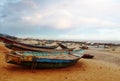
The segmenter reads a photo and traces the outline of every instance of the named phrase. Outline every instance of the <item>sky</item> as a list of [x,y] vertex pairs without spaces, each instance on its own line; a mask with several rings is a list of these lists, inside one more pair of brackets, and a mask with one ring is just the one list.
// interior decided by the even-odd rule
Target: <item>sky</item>
[[30,37],[34,38],[51,39],[59,39],[78,40],[120,40],[120,0],[0,0],[0,33],[7,34],[19,37]]

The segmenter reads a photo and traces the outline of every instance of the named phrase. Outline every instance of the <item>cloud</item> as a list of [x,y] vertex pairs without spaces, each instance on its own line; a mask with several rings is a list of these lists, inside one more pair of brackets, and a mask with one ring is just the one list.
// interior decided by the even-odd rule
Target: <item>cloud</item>
[[[114,17],[115,16],[119,17],[120,11],[119,12],[120,7],[120,3],[117,3],[111,0],[91,0],[82,1],[78,0],[73,1],[71,0],[69,1],[67,0],[63,2],[61,1],[58,3],[54,2],[48,5],[44,6],[42,6],[33,0],[22,0],[17,3],[9,3],[4,7],[3,14],[7,15],[7,17],[3,19],[5,19],[5,21],[9,20],[9,21],[13,20],[18,20],[21,22],[28,24],[36,25],[36,24],[40,26],[47,26],[59,29],[64,29],[76,27],[81,27],[84,25],[90,27],[94,26],[98,27],[102,26],[101,27],[105,26],[116,27],[120,26],[118,22],[117,24],[116,21]],[[114,20],[115,21],[106,19],[103,17],[107,17],[107,13],[109,17],[110,18],[111,18],[109,15],[112,15],[114,19]],[[43,8],[45,9],[41,9],[41,7]]]
[[120,24],[118,23],[117,23],[110,21],[106,20],[108,21],[104,20],[102,20],[95,18],[79,18],[75,23],[75,25],[79,25],[77,26],[83,25],[89,27],[103,27],[104,29],[104,27],[108,28],[115,27],[120,27]]
[[120,40],[119,33],[120,35],[119,30],[120,32],[120,28],[80,28],[82,29],[77,28],[76,29],[67,31],[67,32],[62,34],[62,33],[57,36],[60,40],[60,38],[63,39],[70,39],[75,40],[73,39],[80,40]]
[[[42,25],[50,26],[55,28],[62,29],[70,28],[72,23],[71,16],[72,16],[67,10],[63,9],[59,9],[57,10],[56,8],[55,10],[44,12],[43,16],[43,20],[42,23],[41,21]],[[49,13],[51,14],[48,14]]]
[[119,33],[120,35],[119,30],[109,30],[105,29],[107,30],[98,30],[98,33],[93,33],[89,34],[91,33],[87,34],[86,33],[76,34],[61,34],[57,37],[62,39],[66,39],[75,40],[73,39],[80,40],[120,40]]
[[[62,2],[55,4],[51,4],[45,7],[45,9],[40,12],[37,12],[35,11],[31,17],[29,17],[30,20],[31,18],[31,24],[37,24],[41,26],[47,26],[59,29],[65,29],[77,27],[108,27],[120,27],[120,25],[114,17],[115,16],[119,17],[119,14],[120,4],[115,2],[111,0],[108,3],[108,0],[98,0],[94,1],[94,0],[81,1],[77,0],[73,1],[69,0],[71,1],[65,1],[63,4]],[[36,13],[40,13],[39,14],[41,18],[40,18],[35,15],[34,14],[38,14]],[[112,19],[114,20],[112,20],[108,19],[108,17]],[[36,23],[35,21],[36,18]]]
[[25,16],[23,16],[21,17],[22,21],[30,24],[36,25],[40,23],[42,19],[42,15],[40,13],[36,13],[31,15]]
[[[82,37],[84,39],[88,38],[86,39],[97,39],[98,37],[105,39],[116,38],[120,39],[117,35],[118,34],[120,34],[117,30],[120,30],[120,20],[119,22],[120,16],[120,2],[117,0],[58,0],[60,1],[54,0],[50,0],[52,1],[47,0],[41,1],[43,0],[11,0],[13,1],[5,0],[7,1],[3,1],[1,6],[0,7],[0,27],[2,28],[0,31],[1,32],[2,32],[8,29],[13,29],[20,32],[25,32],[30,29],[30,33],[32,29],[33,30],[35,31],[32,33],[38,33],[33,29],[39,29],[39,32],[43,32],[43,30],[47,30],[47,32],[55,32],[54,35],[59,35],[60,39],[61,37],[68,38],[78,38]],[[115,34],[111,35],[110,34],[108,34],[113,32]],[[15,31],[10,30],[10,32],[14,32]],[[63,35],[60,34],[63,33]],[[112,30],[115,29],[114,31]],[[103,28],[103,32],[102,30]]]

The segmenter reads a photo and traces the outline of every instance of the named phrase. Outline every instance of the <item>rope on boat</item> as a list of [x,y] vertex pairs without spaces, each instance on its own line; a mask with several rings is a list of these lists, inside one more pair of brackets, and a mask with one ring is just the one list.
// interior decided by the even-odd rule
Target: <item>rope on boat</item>
[[35,56],[34,55],[31,67],[32,72],[34,72],[34,69],[36,69],[37,63],[37,61],[35,60],[37,60]]

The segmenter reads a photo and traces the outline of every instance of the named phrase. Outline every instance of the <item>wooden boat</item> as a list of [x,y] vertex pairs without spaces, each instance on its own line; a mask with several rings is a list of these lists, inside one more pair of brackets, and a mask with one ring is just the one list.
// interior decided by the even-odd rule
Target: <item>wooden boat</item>
[[94,58],[94,55],[89,54],[85,54],[81,57],[83,58],[87,58],[90,59]]
[[6,59],[5,57],[7,63],[15,64],[25,66],[33,68],[31,69],[38,68],[55,68],[66,67],[74,64],[84,55],[84,51],[82,50],[78,50],[80,51],[68,52],[59,52],[55,51],[51,52],[43,52],[27,51],[21,51],[23,52],[19,51],[13,51],[9,53],[6,53],[6,57],[5,55]]
[[29,44],[22,43],[9,38],[4,37],[0,37],[0,41],[1,39],[5,44],[6,42],[6,47],[7,45],[10,49],[11,46],[15,46],[12,44],[16,44],[26,46],[33,48],[37,48],[50,49],[54,49],[58,47],[59,46],[40,46]]
[[51,52],[55,51],[62,52],[60,51],[64,52],[69,51],[73,51],[68,49],[61,50],[63,49],[57,50],[58,49],[53,49],[39,48],[35,48],[23,45],[17,44],[12,44],[11,46],[7,46],[6,44],[6,47],[16,51],[33,51],[42,52],[40,51],[46,52],[44,51]]

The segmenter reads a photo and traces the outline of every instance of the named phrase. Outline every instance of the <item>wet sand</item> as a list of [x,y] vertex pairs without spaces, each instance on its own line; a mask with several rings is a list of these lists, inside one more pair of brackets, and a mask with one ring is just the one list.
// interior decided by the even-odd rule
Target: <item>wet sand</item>
[[[83,59],[83,58],[78,61],[75,65],[68,67],[64,68],[52,69],[37,69],[32,72],[30,68],[27,68],[11,64],[6,63],[4,57],[4,52],[10,51],[4,47],[4,46],[0,44],[0,81],[120,81],[120,66],[119,62],[120,58],[120,54],[114,54],[107,52],[96,50],[91,49],[85,52],[88,53],[92,54],[96,57],[93,59]],[[107,54],[107,58],[105,60],[104,56],[105,58]],[[114,61],[117,59],[119,61]]]

